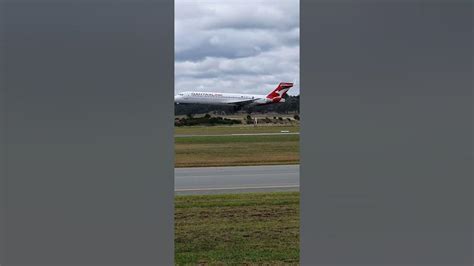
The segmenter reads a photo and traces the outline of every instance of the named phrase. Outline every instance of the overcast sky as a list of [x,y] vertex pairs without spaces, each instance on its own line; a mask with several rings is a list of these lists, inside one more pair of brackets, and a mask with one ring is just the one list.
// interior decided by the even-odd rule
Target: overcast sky
[[276,87],[279,82],[283,81],[296,83],[288,94],[295,95],[299,94],[299,0],[261,0],[257,1],[241,0],[175,0],[175,93],[190,90],[265,94]]

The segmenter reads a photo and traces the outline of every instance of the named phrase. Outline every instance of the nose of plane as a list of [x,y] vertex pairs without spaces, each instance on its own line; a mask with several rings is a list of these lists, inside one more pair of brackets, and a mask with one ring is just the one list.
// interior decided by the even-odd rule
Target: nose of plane
[[179,95],[175,95],[174,97],[174,101],[176,102],[180,102],[178,101],[183,97]]

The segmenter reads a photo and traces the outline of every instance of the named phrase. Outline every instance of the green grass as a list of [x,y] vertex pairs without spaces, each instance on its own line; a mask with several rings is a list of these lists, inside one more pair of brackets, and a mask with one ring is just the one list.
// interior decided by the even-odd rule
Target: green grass
[[180,143],[205,143],[209,144],[234,143],[245,143],[274,142],[278,142],[299,141],[299,135],[253,135],[251,136],[198,136],[178,138],[175,139],[175,143],[179,144]]
[[298,264],[299,260],[299,192],[277,192],[273,193],[252,193],[219,195],[175,196],[175,263],[179,265],[192,264],[278,264]]
[[291,132],[299,132],[299,125],[260,125],[256,127],[252,125],[235,125],[233,126],[199,126],[179,127],[175,127],[175,134],[180,135],[207,135],[230,134],[253,133],[276,133],[287,130]]
[[175,167],[228,166],[261,165],[284,164],[295,164],[299,163],[299,135],[264,135],[260,136],[199,136],[175,138]]

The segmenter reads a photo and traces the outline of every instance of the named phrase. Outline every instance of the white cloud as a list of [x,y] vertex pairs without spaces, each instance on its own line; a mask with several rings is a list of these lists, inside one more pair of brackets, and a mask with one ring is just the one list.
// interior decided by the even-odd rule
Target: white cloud
[[219,0],[207,1],[185,0],[175,0],[175,91],[193,90],[226,91],[263,94],[274,88],[281,81],[295,82],[295,86],[289,94],[299,94],[299,0],[259,0],[255,1],[239,0]]

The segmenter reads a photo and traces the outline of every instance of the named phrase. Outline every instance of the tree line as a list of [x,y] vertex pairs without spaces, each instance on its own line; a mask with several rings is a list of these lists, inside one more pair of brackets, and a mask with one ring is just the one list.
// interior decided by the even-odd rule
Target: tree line
[[201,104],[175,104],[175,115],[188,115],[199,114],[212,113],[224,115],[234,114],[239,112],[254,113],[268,113],[291,114],[299,114],[300,102],[300,96],[291,96],[287,95],[285,98],[285,102],[283,103],[272,104],[259,106],[246,106],[242,108],[238,109],[232,106],[217,106]]

